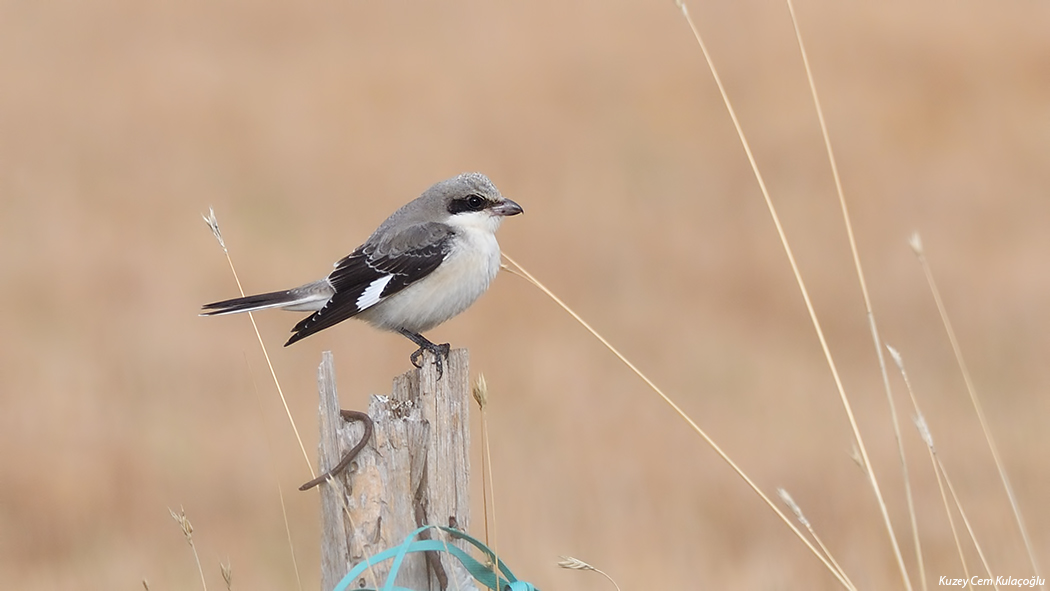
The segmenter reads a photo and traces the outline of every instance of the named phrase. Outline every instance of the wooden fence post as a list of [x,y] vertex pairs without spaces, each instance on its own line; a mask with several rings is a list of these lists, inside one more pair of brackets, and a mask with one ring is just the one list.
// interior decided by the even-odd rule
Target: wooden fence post
[[[330,591],[356,563],[398,544],[421,524],[452,525],[463,530],[469,529],[469,411],[470,407],[469,356],[465,348],[451,351],[440,381],[431,354],[424,353],[422,369],[414,369],[394,379],[391,395],[371,395],[368,412],[374,423],[374,436],[345,471],[332,481],[321,484],[322,538],[321,551],[322,591]],[[320,470],[327,470],[338,463],[345,453],[361,440],[365,427],[359,422],[345,423],[340,416],[331,352],[324,352],[319,370]],[[436,591],[440,589],[476,589],[475,583],[456,562],[450,562],[444,554],[431,553],[429,558],[421,554],[409,555],[399,572],[398,586],[420,591]],[[390,560],[372,567],[349,588],[382,587],[389,571]]]

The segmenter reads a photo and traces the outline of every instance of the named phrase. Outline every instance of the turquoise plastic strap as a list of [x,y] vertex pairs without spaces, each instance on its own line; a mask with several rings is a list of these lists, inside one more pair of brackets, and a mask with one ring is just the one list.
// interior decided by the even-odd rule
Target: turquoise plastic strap
[[[495,562],[496,558],[494,553],[480,541],[457,529],[441,526],[427,525],[414,530],[399,547],[389,549],[369,558],[355,566],[339,583],[332,591],[344,591],[371,566],[392,558],[394,561],[386,581],[379,591],[413,591],[395,584],[396,578],[406,554],[431,551],[445,552],[458,560],[474,579],[489,589],[496,591],[537,591],[535,587],[529,583],[518,580],[503,562],[499,562],[500,575],[498,578],[491,568],[481,563],[457,546],[438,540],[416,540],[417,536],[429,529],[438,529],[447,533],[454,538],[466,541],[486,555],[490,561]],[[365,588],[361,591],[378,591],[373,588]]]

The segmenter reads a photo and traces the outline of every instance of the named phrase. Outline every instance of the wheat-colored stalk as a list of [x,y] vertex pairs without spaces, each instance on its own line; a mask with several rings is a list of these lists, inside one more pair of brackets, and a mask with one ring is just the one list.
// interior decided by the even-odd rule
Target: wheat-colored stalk
[[[827,156],[833,177],[857,277],[864,301],[869,328],[877,356],[884,389],[888,402],[901,468],[920,579],[923,591],[927,589],[925,570],[911,485],[899,422],[871,299],[867,285],[841,180],[819,96],[792,0],[786,0],[807,78],[811,95],[821,130]],[[902,555],[890,524],[888,514],[883,506],[883,514],[905,583],[910,588]],[[874,472],[869,472],[874,483]]]
[[971,541],[975,548],[983,566],[989,578],[993,580],[993,587],[998,591],[998,585],[994,583],[995,579],[992,573],[981,545],[978,541],[975,533],[945,468],[939,456],[934,452],[938,467],[950,494],[953,502],[963,522]]
[[811,522],[805,517],[800,507],[786,490],[782,488],[778,488],[777,493],[780,498],[791,510],[799,522],[810,534],[834,566],[846,581],[848,590],[856,591],[856,587],[849,578],[826,545],[825,545],[812,526]]
[[673,399],[660,388],[632,362],[562,300],[505,252],[501,253],[513,267],[503,265],[502,268],[524,279],[535,286],[571,316],[636,375],[706,442],[711,449],[746,483],[781,520],[807,547],[843,585],[848,587],[846,580],[818,549],[791,521],[742,469]]
[[[183,507],[180,507],[180,512],[177,513],[169,507],[169,512],[172,518],[178,523],[189,546],[193,554],[201,580],[203,590],[207,591],[207,586],[203,570],[199,556],[192,537],[193,529],[191,522],[186,515]],[[144,580],[143,583],[148,591],[148,586]]]
[[[252,312],[248,312],[258,342],[261,348],[268,366],[271,376],[279,395],[287,417],[290,423],[312,478],[317,476],[311,463],[284,394],[278,378]],[[221,247],[225,255],[241,296],[246,296],[240,281],[228,249],[222,236],[215,213],[213,208],[209,208],[209,214],[203,218]],[[344,496],[337,495],[343,511],[353,529],[354,523]],[[283,494],[279,487],[278,491],[290,545],[291,547],[291,535],[287,523],[287,514]],[[366,571],[372,579],[373,586],[377,586],[378,579],[370,563]],[[336,481],[330,475],[326,482],[332,484]],[[296,576],[301,588],[301,582],[296,564]],[[292,553],[293,562],[295,562],[294,547]]]
[[896,557],[903,583],[908,591],[912,589],[900,549],[878,481],[873,469],[851,405],[840,377],[837,367],[814,309],[812,302],[777,212],[744,132],[716,68],[699,31],[692,19],[683,0],[678,0],[677,3],[701,50],[744,150],[762,194],[799,288],[812,324],[815,330],[851,428],[871,486],[876,497],[886,530]]
[[226,563],[220,562],[220,567],[221,575],[226,585],[227,591],[232,591],[232,565],[228,558]]
[[279,500],[286,537],[296,579],[298,591],[302,591],[302,582],[297,560],[286,507],[286,503],[283,493],[283,487],[277,467],[274,461],[275,454],[269,432],[265,427],[263,408],[258,386],[253,369],[245,353],[245,360],[252,383],[252,387],[257,410],[259,414],[259,420],[267,447],[270,470],[273,475]]
[[[991,453],[1001,481],[1006,493],[1031,564],[1036,580],[1042,579],[1031,541],[1015,494],[1000,456],[974,385],[946,309],[933,276],[931,268],[926,258],[921,238],[917,232],[912,235],[909,243],[922,268],[950,343],[984,436]],[[1040,589],[1045,589],[1045,585],[1040,585]]]
[[[472,396],[478,404],[481,412],[481,422],[483,449],[482,479],[485,538],[486,545],[492,548],[494,559],[492,565],[493,574],[496,578],[497,588],[500,587],[501,578],[497,536],[497,526],[490,441],[487,418],[487,407],[489,399],[489,393],[486,380],[483,374],[479,374],[478,378],[472,388]],[[492,516],[491,523],[491,538],[489,517],[490,511]]]
[[910,398],[914,413],[913,420],[921,438],[926,445],[932,469],[936,479],[941,498],[953,537],[958,555],[967,579],[969,579],[968,568],[959,538],[956,526],[951,512],[951,508],[944,485],[941,472],[939,468],[932,436],[920,407],[911,382],[905,369],[902,356],[897,349],[888,344],[885,346],[898,369]]
[[941,493],[945,508],[955,540],[958,553],[963,564],[964,572],[968,573],[968,569],[952,516],[951,511],[945,490],[946,487],[959,514],[990,578],[992,577],[991,572],[980,545],[952,485],[945,467],[941,460],[933,441],[932,433],[919,406],[911,383],[905,370],[902,355],[894,347],[887,345],[888,350],[901,375],[912,402],[915,413],[914,422],[922,441],[926,444]]
[[[252,312],[248,312],[257,340],[261,348],[272,378],[284,407],[285,412],[296,438],[305,461],[309,469],[312,478],[317,477],[291,412],[264,342]],[[222,236],[213,208],[209,208],[209,215],[202,217],[211,230],[224,252],[239,292],[243,298],[246,294],[237,273],[230,254]]]
[[969,582],[970,578],[969,569],[961,543],[957,528],[951,512],[951,507],[945,487],[942,466],[938,460],[930,431],[923,415],[917,413],[913,419],[921,437],[926,445],[948,520],[962,568],[969,587],[972,591],[973,587]]

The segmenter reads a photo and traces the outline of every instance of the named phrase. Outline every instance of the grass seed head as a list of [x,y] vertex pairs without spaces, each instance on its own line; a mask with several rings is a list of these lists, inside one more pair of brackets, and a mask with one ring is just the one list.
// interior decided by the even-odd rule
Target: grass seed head
[[485,409],[488,401],[488,394],[487,383],[483,374],[480,373],[472,389],[472,393],[473,397],[478,404],[480,408]]
[[213,208],[209,207],[209,214],[206,216],[202,214],[204,221],[208,225],[214,236],[224,250],[226,249],[225,243],[220,231],[215,213]]
[[924,254],[923,244],[922,243],[921,238],[918,232],[914,232],[909,240],[909,245],[913,251],[916,255],[921,256]]

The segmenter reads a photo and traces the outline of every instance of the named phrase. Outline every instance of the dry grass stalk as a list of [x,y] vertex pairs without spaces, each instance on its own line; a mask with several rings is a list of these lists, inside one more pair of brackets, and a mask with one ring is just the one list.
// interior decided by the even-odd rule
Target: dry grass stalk
[[[292,428],[312,478],[316,477],[316,473],[310,461],[296,424],[292,415],[282,388],[252,312],[248,312],[258,342],[261,348],[269,369],[271,377],[277,390],[287,417]],[[209,208],[209,215],[202,217],[223,250],[241,296],[245,295],[243,288],[229,252],[221,233],[213,208]],[[299,589],[303,588],[291,538],[290,528],[288,524],[286,505],[280,485],[278,480],[278,492],[292,559]],[[353,520],[344,499],[340,497],[344,513],[353,527]],[[367,572],[372,578],[373,586],[377,584],[374,573],[370,567]],[[333,483],[333,479],[329,479],[329,484]]]
[[652,390],[711,447],[714,452],[737,474],[794,533],[825,566],[844,586],[848,586],[846,581],[820,551],[791,521],[736,463],[728,455],[693,419],[645,374],[641,371],[603,336],[543,284],[534,277],[504,251],[502,254],[514,267],[504,265],[501,267],[524,279],[539,289],[572,317],[622,362]]
[[[971,541],[975,548],[989,578],[995,580],[981,546],[978,541],[970,522],[957,495],[940,457],[935,454],[938,467],[951,496],[954,504],[965,526]],[[993,582],[993,586],[997,591],[999,586]]]
[[[855,269],[865,305],[869,328],[877,356],[884,389],[890,409],[895,438],[897,444],[917,561],[920,571],[920,580],[924,591],[927,589],[916,515],[904,448],[896,409],[870,296],[860,258],[839,172],[832,147],[830,137],[809,61],[792,0],[786,0],[807,78],[812,98],[821,129],[826,152],[834,180]],[[890,534],[896,550],[900,568],[907,584],[907,575],[896,539],[891,530]],[[884,514],[884,519],[888,520],[888,514]]]
[[[207,587],[202,565],[192,537],[193,527],[185,512],[184,508],[180,507],[180,512],[177,513],[169,507],[169,512],[171,516],[180,526],[187,542],[191,549],[197,565],[202,584],[202,588],[206,591]],[[144,585],[147,584],[143,580]]]
[[899,546],[877,478],[873,470],[849,400],[841,380],[837,367],[814,309],[813,305],[777,212],[744,132],[716,68],[703,40],[683,1],[679,0],[677,3],[699,46],[722,98],[752,169],[753,174],[759,186],[806,306],[812,324],[816,333],[848,419],[868,476],[868,480],[871,485],[881,512],[885,528],[895,554],[904,585],[910,591],[912,588]]
[[228,559],[226,564],[220,562],[220,569],[222,577],[226,585],[227,591],[232,591],[232,566]]
[[[914,418],[914,422],[922,439],[926,445],[948,520],[966,581],[970,580],[969,568],[963,551],[955,522],[951,512],[951,506],[948,500],[941,471],[930,431],[923,415],[918,413]],[[967,586],[972,590],[972,584]]]
[[[299,570],[286,507],[286,503],[283,494],[283,487],[277,467],[274,461],[273,445],[268,430],[263,427],[262,432],[266,443],[270,468],[273,475],[281,509],[285,532],[297,584],[297,590],[302,591],[302,582]],[[248,367],[248,372],[251,378],[256,408],[259,414],[259,425],[265,425],[263,409],[260,394],[250,362],[245,354],[245,362]]]
[[[487,421],[487,406],[489,399],[487,383],[483,374],[480,374],[472,389],[472,396],[478,404],[481,412],[481,422],[483,449],[482,479],[485,543],[492,548],[495,559],[491,565],[497,580],[497,588],[500,580],[498,543],[497,535],[495,501],[490,444],[490,439]],[[490,533],[490,511],[492,516]]]
[[864,459],[861,455],[859,450],[857,447],[855,442],[852,443],[848,456],[853,463],[863,472],[867,473],[867,470]]
[[[257,340],[261,348],[285,411],[309,470],[312,478],[317,477],[311,463],[284,394],[271,360],[252,312],[248,312]],[[222,248],[242,298],[246,295],[238,276],[230,254],[222,237],[213,208],[209,208],[209,215],[203,218]]]
[[785,489],[779,487],[776,492],[784,504],[788,506],[794,514],[799,523],[805,527],[827,557],[847,582],[847,588],[853,591],[856,591],[856,587],[836,560],[833,555],[817,534],[809,521],[805,516],[799,506]]
[[616,591],[620,591],[619,586],[613,578],[605,572],[579,559],[569,556],[561,556],[562,560],[557,563],[559,567],[572,570],[582,570],[595,572],[603,576],[612,583]]
[[940,459],[933,441],[932,434],[917,401],[912,385],[905,370],[902,357],[898,350],[889,345],[885,345],[902,377],[915,411],[914,422],[921,438],[927,447],[932,465],[941,494],[943,503],[953,535],[958,553],[968,580],[969,572],[951,511],[951,507],[945,492],[945,485],[950,493],[956,508],[963,520],[972,541],[990,577],[990,571],[980,546],[951,484],[944,466]]
[[[912,520],[914,536],[914,542],[920,573],[920,580],[924,590],[925,591],[927,587],[925,564],[923,559],[921,543],[918,533],[912,497],[910,493],[910,480],[906,477],[905,482],[908,493],[908,498],[909,512]],[[921,417],[921,413],[911,384],[904,367],[902,358],[897,350],[888,344],[885,344],[886,348],[898,369],[906,386],[907,391],[916,415]],[[894,419],[896,423],[896,415]]]
[[[295,422],[292,416],[281,386],[258,328],[253,314],[249,312],[249,317],[266,361],[273,381],[277,390],[288,418],[312,477],[316,474],[311,464]],[[214,209],[210,207],[208,216],[202,216],[224,253],[242,298],[245,293],[228,249],[222,236]],[[292,540],[285,502],[279,479],[277,479],[277,485],[280,504],[285,525],[286,534],[297,582],[298,589],[302,590],[302,584]],[[269,438],[264,429],[268,446],[271,450],[270,456],[272,461],[272,448]],[[254,379],[254,375],[249,372],[252,377],[254,391],[258,394],[258,389]],[[274,471],[276,478],[276,467]],[[259,408],[261,414],[261,404]],[[259,398],[257,394],[257,403]]]
[[[912,249],[919,261],[927,281],[965,383],[971,401],[981,426],[982,432],[988,445],[1011,507],[1035,576],[1042,578],[1029,535],[1014,492],[989,427],[981,404],[957,339],[935,281],[929,264],[926,258],[922,242],[918,233],[914,233],[909,242]],[[1046,585],[1040,585],[1044,590]]]

